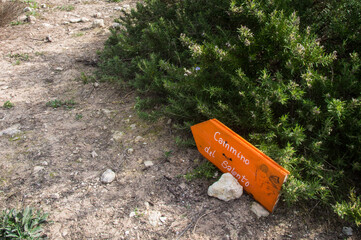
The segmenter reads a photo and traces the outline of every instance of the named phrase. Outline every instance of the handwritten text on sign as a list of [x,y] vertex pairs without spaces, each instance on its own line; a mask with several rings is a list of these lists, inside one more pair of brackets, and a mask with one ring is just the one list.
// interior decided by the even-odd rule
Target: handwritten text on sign
[[286,179],[289,172],[283,168],[259,150],[216,119],[214,119],[198,124],[191,127],[199,152],[219,168],[223,172],[229,172],[236,178],[248,193],[252,195],[259,202],[269,211],[272,212],[277,202],[282,185]]

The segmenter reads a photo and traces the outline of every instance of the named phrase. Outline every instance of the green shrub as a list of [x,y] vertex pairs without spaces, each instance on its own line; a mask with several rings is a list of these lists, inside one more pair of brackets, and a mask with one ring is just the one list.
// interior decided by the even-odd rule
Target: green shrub
[[[341,202],[347,198],[348,189],[353,187],[360,188],[358,177],[361,169],[361,111],[360,52],[361,40],[352,28],[359,26],[360,4],[355,1],[335,1],[315,3],[288,0],[278,1],[254,0],[222,0],[176,1],[149,0],[118,19],[125,29],[113,30],[102,53],[99,75],[109,79],[125,81],[138,90],[141,97],[141,106],[152,106],[176,120],[181,127],[188,130],[191,125],[212,118],[217,118],[250,141],[292,173],[284,189],[284,199],[290,203],[302,200],[314,199],[330,206]],[[339,32],[342,21],[352,29]],[[334,14],[340,11],[341,20]],[[348,211],[337,211],[341,216]],[[352,215],[355,222],[358,215]]]
[[41,227],[46,221],[48,214],[45,214],[38,210],[36,212],[31,208],[27,206],[24,210],[18,211],[14,209],[8,210],[3,210],[0,216],[0,239],[10,239],[44,239],[42,232],[43,232]]

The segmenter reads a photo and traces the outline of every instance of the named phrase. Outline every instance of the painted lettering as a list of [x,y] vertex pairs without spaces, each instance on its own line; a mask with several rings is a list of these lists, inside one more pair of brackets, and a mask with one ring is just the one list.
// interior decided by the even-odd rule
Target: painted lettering
[[249,187],[250,185],[250,184],[247,178],[243,175],[242,176],[236,171],[234,167],[232,169],[232,166],[228,165],[228,162],[227,161],[223,161],[221,164],[221,166],[229,172],[237,179],[243,183],[245,187]]
[[[249,165],[250,163],[250,161],[245,157],[241,154],[241,151],[239,151],[229,144],[227,141],[220,137],[221,132],[215,132],[214,135],[214,140],[224,147],[228,151],[242,161],[245,165]],[[207,153],[209,154],[208,151]]]

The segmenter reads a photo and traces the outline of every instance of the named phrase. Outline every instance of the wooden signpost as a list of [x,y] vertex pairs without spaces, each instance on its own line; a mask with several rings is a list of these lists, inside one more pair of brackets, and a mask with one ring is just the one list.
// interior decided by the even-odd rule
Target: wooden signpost
[[200,153],[215,165],[223,172],[229,172],[235,177],[244,188],[244,190],[250,194],[269,211],[272,212],[278,200],[281,188],[286,179],[289,172],[255,147],[216,119],[212,119],[195,125],[191,127],[192,132],[198,149]]

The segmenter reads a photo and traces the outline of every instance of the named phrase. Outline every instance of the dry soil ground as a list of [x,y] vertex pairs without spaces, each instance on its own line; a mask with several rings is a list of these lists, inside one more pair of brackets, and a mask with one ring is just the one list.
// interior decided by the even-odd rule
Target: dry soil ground
[[[171,125],[166,118],[152,124],[138,119],[134,107],[136,95],[133,91],[119,88],[105,83],[82,83],[94,70],[94,61],[97,50],[101,49],[109,34],[108,28],[120,13],[117,7],[136,4],[127,0],[120,3],[90,0],[48,1],[36,2],[47,6],[35,10],[35,23],[10,25],[0,29],[0,104],[10,101],[15,106],[10,109],[0,108],[0,130],[13,129],[13,134],[0,135],[0,208],[23,207],[29,205],[42,209],[50,214],[49,218],[52,222],[45,226],[45,232],[49,239],[333,239],[344,238],[342,227],[350,225],[340,221],[330,212],[323,211],[317,206],[312,206],[308,209],[295,207],[287,208],[283,201],[279,203],[274,213],[267,217],[258,219],[250,210],[253,199],[246,194],[238,200],[226,203],[207,196],[207,188],[213,181],[203,180],[187,181],[182,175],[192,170],[203,159],[196,149],[180,147],[175,144]],[[100,183],[100,176],[108,167],[117,174],[115,181],[107,185]],[[71,108],[61,107],[54,109],[46,104],[52,100],[72,101],[76,104]],[[95,12],[98,18],[104,19],[105,27],[92,27]],[[88,21],[73,23],[64,23],[84,16]],[[349,239],[356,239],[361,236],[354,227],[354,235]],[[152,161],[153,166],[145,167],[144,161]],[[52,42],[43,41],[48,35]]]

